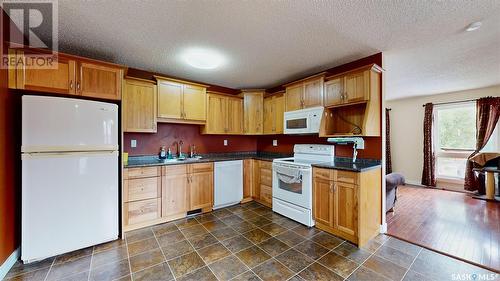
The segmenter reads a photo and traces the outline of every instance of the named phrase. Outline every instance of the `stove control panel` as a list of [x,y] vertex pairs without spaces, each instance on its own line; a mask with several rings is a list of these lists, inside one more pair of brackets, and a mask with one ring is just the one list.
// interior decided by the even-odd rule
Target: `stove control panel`
[[334,154],[334,145],[309,144],[298,144],[294,145],[294,153],[297,154],[309,154],[326,155],[333,156]]

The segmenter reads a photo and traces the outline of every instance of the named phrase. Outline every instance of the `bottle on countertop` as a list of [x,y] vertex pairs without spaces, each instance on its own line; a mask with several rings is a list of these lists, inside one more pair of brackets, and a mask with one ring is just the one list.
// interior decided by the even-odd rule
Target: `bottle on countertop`
[[167,159],[173,159],[173,157],[172,152],[170,147],[169,146],[167,153]]
[[195,145],[191,145],[190,148],[190,156],[188,157],[193,158],[196,156],[196,147]]
[[165,149],[165,146],[162,146],[159,153],[159,158],[162,159],[166,159],[167,157],[167,153]]

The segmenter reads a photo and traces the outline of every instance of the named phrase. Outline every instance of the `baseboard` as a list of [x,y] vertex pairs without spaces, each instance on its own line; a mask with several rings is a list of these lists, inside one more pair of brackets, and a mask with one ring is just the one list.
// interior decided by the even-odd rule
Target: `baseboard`
[[5,261],[0,267],[0,280],[3,280],[4,278],[10,270],[14,265],[19,258],[20,256],[20,248],[17,248]]
[[380,225],[380,233],[387,233],[387,223],[383,223],[385,224]]

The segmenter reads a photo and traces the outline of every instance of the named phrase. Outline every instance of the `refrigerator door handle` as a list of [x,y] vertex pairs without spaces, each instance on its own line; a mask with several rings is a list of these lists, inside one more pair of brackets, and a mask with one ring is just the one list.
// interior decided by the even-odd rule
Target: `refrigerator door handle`
[[109,154],[116,156],[120,155],[119,154],[118,151],[82,151],[78,152],[59,152],[37,153],[22,153],[21,159],[45,158],[61,157],[90,156],[96,156],[100,155]]

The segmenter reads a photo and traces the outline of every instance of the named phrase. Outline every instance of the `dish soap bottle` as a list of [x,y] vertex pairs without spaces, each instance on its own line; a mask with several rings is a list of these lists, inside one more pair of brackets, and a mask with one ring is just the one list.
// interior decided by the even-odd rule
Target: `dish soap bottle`
[[165,147],[166,146],[162,146],[159,153],[159,159],[163,159],[162,160],[167,158]]

